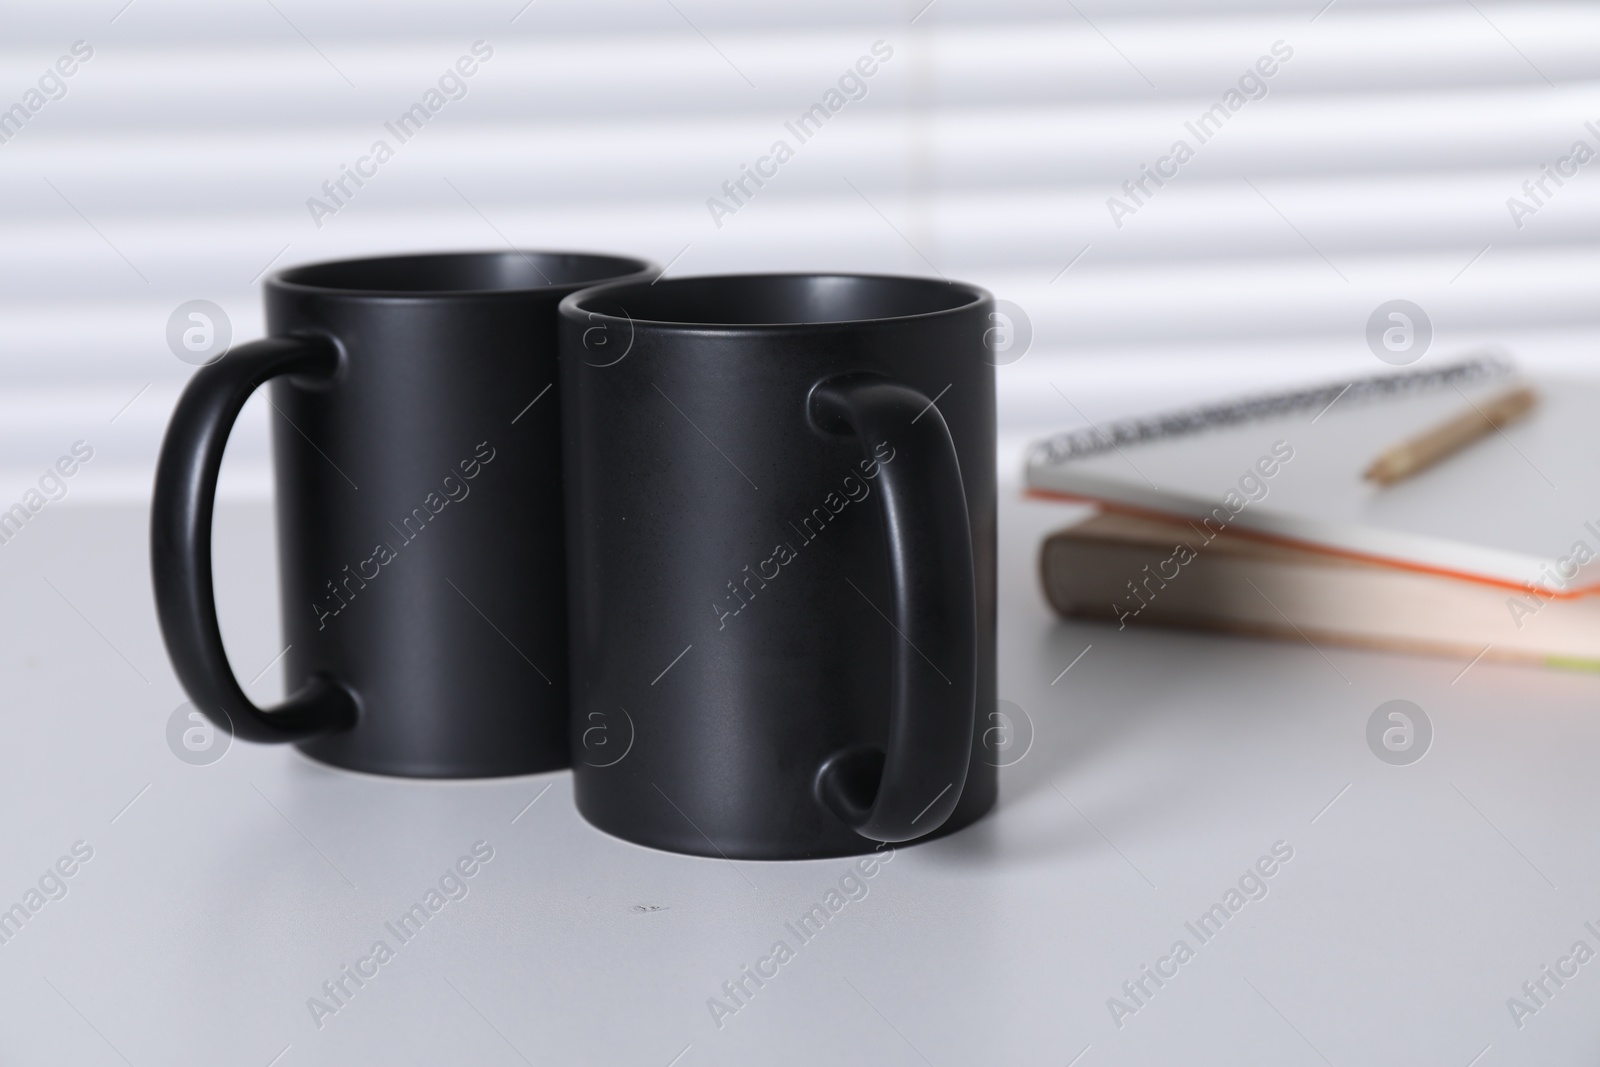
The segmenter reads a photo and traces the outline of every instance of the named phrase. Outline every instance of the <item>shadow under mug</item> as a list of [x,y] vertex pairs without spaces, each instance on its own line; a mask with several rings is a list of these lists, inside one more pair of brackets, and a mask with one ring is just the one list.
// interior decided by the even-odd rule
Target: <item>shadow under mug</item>
[[[654,267],[645,260],[579,253],[508,251],[400,256],[314,264],[280,271],[265,282],[267,338],[234,348],[193,375],[175,408],[158,460],[151,519],[151,555],[158,620],[176,674],[198,710],[247,741],[295,742],[308,756],[333,765],[380,774],[452,778],[524,774],[567,766],[568,697],[556,306],[565,295],[601,280],[650,276]],[[272,709],[260,709],[245,695],[227,661],[214,602],[210,538],[217,477],[230,430],[250,394],[269,380],[287,700]]]
[[573,684],[572,736],[576,802],[592,825],[630,841],[672,851],[727,858],[790,859],[852,854],[969,825],[993,805],[997,790],[996,768],[984,759],[977,707],[992,707],[995,694],[996,490],[992,296],[973,286],[920,278],[804,274],[691,278],[598,286],[561,303],[561,370]]

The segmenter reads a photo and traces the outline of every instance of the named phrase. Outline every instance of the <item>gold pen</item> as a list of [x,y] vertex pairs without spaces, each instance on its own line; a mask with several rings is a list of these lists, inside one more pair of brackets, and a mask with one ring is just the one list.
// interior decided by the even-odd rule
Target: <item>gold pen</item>
[[1375,458],[1362,475],[1365,479],[1386,486],[1411,476],[1456,453],[1481,437],[1526,415],[1538,402],[1537,392],[1525,385],[1511,388],[1415,437],[1390,447]]

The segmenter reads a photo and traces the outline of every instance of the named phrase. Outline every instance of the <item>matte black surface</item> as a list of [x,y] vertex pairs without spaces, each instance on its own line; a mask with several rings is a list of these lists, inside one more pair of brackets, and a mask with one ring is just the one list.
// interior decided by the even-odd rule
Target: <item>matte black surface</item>
[[912,278],[790,275],[686,279],[588,289],[563,301],[561,360],[568,529],[575,793],[580,812],[602,830],[641,844],[699,855],[773,859],[843,855],[969,824],[993,806],[998,781],[980,746],[982,716],[995,696],[995,384],[986,337],[993,300],[977,287]]
[[[568,764],[565,585],[556,350],[556,305],[563,296],[599,278],[644,275],[650,265],[640,260],[561,253],[501,252],[396,257],[313,265],[283,271],[265,284],[269,339],[241,347],[194,374],[176,410],[158,464],[152,523],[152,558],[158,614],[175,670],[197,708],[251,740],[294,740],[314,759],[367,772],[428,777],[474,777],[540,772]],[[289,702],[266,712],[249,703],[223,656],[211,592],[210,532],[216,473],[232,422],[252,389],[270,377],[279,546]]]

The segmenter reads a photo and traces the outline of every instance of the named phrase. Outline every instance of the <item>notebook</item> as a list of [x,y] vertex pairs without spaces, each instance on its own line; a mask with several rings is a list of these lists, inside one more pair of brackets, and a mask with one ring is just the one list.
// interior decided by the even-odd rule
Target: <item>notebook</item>
[[1520,380],[1509,360],[1486,354],[1430,369],[1377,376],[1078,430],[1038,442],[1029,451],[1025,482],[1031,495],[1097,502],[1109,510],[1191,521],[1206,530],[1261,538],[1372,562],[1519,590],[1535,585],[1543,594],[1563,599],[1600,591],[1600,384],[1576,379],[1534,378],[1540,401],[1532,413],[1408,479],[1384,488],[1362,479],[1362,472],[1379,452],[1462,412]]
[[1496,659],[1572,669],[1600,670],[1600,598],[1534,601],[1501,588],[1225,532],[1207,540],[1188,523],[1107,512],[1052,534],[1042,544],[1040,563],[1044,589],[1051,606],[1063,616],[1104,620],[1120,627],[1168,626],[1407,652],[1449,656],[1461,661]]

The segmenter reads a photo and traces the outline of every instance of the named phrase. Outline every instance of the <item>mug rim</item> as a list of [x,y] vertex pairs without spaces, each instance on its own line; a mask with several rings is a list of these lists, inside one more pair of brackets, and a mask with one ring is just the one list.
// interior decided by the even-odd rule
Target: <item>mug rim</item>
[[[774,332],[848,327],[917,321],[961,314],[995,298],[989,290],[971,283],[914,275],[837,271],[796,271],[692,275],[669,279],[658,278],[647,283],[632,278],[619,278],[585,287],[563,298],[558,309],[563,316],[579,321],[603,320],[668,330],[733,332],[744,331]],[[850,319],[830,319],[808,322],[774,322],[752,323],[706,322],[636,317],[626,314],[620,316],[580,306],[586,301],[633,287],[648,288],[656,286],[671,287],[693,282],[716,282],[788,279],[847,279],[853,281],[885,281],[918,283],[929,287],[950,288],[966,294],[967,299],[951,307],[900,314]]]
[[[632,283],[660,269],[653,261],[638,256],[580,250],[532,248],[431,250],[358,256],[314,261],[288,266],[274,272],[265,279],[264,289],[334,298],[413,300],[514,297],[532,293],[569,292],[616,283]],[[381,287],[352,287],[323,284],[302,279],[296,276],[307,271],[365,266],[402,261],[440,261],[501,260],[508,257],[519,257],[533,265],[533,257],[566,257],[613,265],[619,272],[597,281],[590,280],[490,288],[454,288],[404,289]]]

